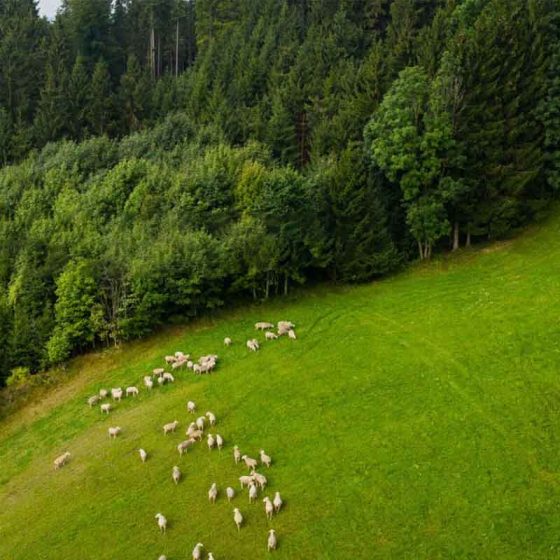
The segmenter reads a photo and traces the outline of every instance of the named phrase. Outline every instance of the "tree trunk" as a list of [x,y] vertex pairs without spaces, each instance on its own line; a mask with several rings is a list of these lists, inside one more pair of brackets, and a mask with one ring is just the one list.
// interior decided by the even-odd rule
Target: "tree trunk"
[[265,295],[265,299],[267,299],[269,298],[269,294],[270,280],[269,273],[267,270],[266,276],[266,280]]
[[459,249],[459,225],[458,221],[455,221],[454,225],[453,236],[453,246],[452,250],[455,251]]
[[176,30],[176,34],[175,65],[175,76],[178,77],[179,67],[179,17],[177,20]]
[[417,243],[418,243],[418,247],[420,256],[420,259],[423,260],[424,256],[423,248],[422,244],[420,240],[418,240]]
[[470,223],[467,227],[466,245],[466,247],[470,247],[471,245],[471,240]]
[[287,296],[288,294],[288,276],[289,275],[285,274],[284,285],[284,295]]

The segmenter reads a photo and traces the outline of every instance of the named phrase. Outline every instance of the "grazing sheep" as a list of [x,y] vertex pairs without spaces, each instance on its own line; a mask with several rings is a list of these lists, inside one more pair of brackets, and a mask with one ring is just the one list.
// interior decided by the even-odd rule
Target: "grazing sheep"
[[192,433],[197,430],[197,426],[196,426],[195,422],[191,422],[188,427],[186,431],[186,435],[190,437],[191,437]]
[[164,368],[157,368],[152,371],[153,375],[160,376],[165,372]]
[[294,330],[292,329],[291,328],[288,332],[288,335],[290,339],[296,340],[296,334]]
[[169,365],[175,363],[177,360],[178,359],[174,356],[165,356],[165,362]]
[[249,470],[253,469],[257,469],[256,468],[258,464],[257,460],[251,458],[244,454],[241,458],[245,463]]
[[208,496],[209,500],[211,503],[215,503],[217,496],[218,492],[216,483],[213,483],[210,488],[208,492]]
[[237,527],[238,531],[239,531],[243,522],[243,517],[238,508],[234,508],[234,521]]
[[142,462],[145,463],[147,459],[147,453],[144,449],[140,448],[138,451]]
[[267,544],[267,548],[269,552],[276,549],[277,547],[277,539],[276,534],[274,529],[270,529]]
[[87,402],[90,407],[90,408],[97,404],[99,402],[100,398],[98,395],[94,395],[90,397],[89,397],[87,401]]
[[136,396],[140,393],[139,392],[138,388],[134,386],[131,386],[126,388],[126,396]]
[[229,337],[225,337],[224,339],[224,343],[227,347],[231,346],[232,342],[232,339]]
[[111,391],[111,395],[114,401],[115,400],[121,401],[123,394],[123,392],[121,388],[112,388]]
[[283,504],[283,502],[280,495],[280,492],[276,492],[275,495],[273,502],[274,508],[277,514],[280,510]]
[[215,447],[216,443],[216,441],[212,434],[208,434],[207,437],[207,442],[208,448],[210,451]]
[[106,398],[108,395],[108,391],[105,389],[100,389],[99,392],[99,397],[102,399]]
[[195,375],[200,374],[201,374],[202,370],[202,368],[200,364],[193,364],[193,366],[192,368]]
[[252,482],[251,482],[249,486],[249,503],[253,503],[253,501],[257,499],[258,495],[258,489],[256,485]]
[[264,450],[261,449],[260,452],[260,456],[261,464],[265,465],[269,468],[271,465],[271,458],[269,455],[265,454]]
[[270,497],[264,497],[263,501],[265,505],[265,512],[267,519],[271,520],[273,516],[274,511],[274,507],[273,504],[269,498]]
[[157,380],[158,383],[161,387],[165,382],[166,380],[165,379],[162,375],[161,377],[158,377]]
[[293,323],[289,321],[279,321],[277,324],[278,329],[285,329],[287,333],[287,330],[295,328],[296,325]]
[[207,413],[206,411],[206,416],[211,426],[215,426],[216,422],[216,417],[213,413],[208,411]]
[[177,449],[180,455],[181,456],[188,451],[188,448],[191,447],[194,443],[194,439],[188,439],[178,444]]
[[116,438],[121,432],[121,428],[119,427],[109,427],[108,430],[109,436],[112,438]]
[[258,351],[260,347],[258,342],[256,339],[252,339],[247,341],[246,345],[249,350],[254,352]]
[[202,441],[202,438],[204,434],[202,430],[195,430],[192,432],[191,439],[199,441]]
[[145,376],[144,379],[144,384],[148,389],[152,389],[153,387],[153,381],[151,377],[152,376]]
[[201,543],[197,543],[192,552],[192,560],[201,560],[202,556],[202,552],[201,549],[205,546]]
[[156,519],[161,532],[166,532],[167,523],[167,519],[161,513],[157,513],[155,516]]
[[268,340],[274,340],[278,338],[278,335],[273,332],[269,331],[268,330],[265,334],[265,339]]
[[165,555],[161,555],[158,559],[159,560],[167,560],[167,557]]
[[196,404],[192,401],[188,401],[187,405],[187,409],[189,413],[194,414],[196,410]]
[[107,413],[108,415],[111,409],[112,409],[112,405],[109,403],[105,403],[100,405],[100,410],[101,408],[102,413]]
[[186,360],[178,360],[172,364],[171,367],[174,370],[176,370],[182,367],[186,362]]
[[176,419],[174,422],[168,423],[163,426],[164,435],[168,435],[166,434],[170,432],[175,432],[176,428],[178,427],[179,423]]
[[227,487],[226,490],[226,495],[229,503],[235,496],[235,491],[233,488],[229,487]]
[[215,437],[217,447],[221,452],[222,446],[223,448],[224,441],[222,437],[218,434],[216,434],[216,439]]
[[176,353],[175,351],[175,357],[180,360],[183,359],[189,359],[190,355],[191,354],[185,354],[181,351],[177,351]]
[[214,556],[212,552],[209,552],[208,555],[208,560],[215,560]]
[[205,417],[200,417],[196,419],[196,425],[198,428],[198,429],[203,431],[205,426]]
[[170,382],[174,382],[175,380],[174,376],[170,373],[166,372],[164,372],[163,377],[164,380]]
[[267,484],[267,478],[263,475],[254,471],[253,471],[251,476],[252,478],[261,489],[265,488]]
[[54,463],[54,469],[57,470],[64,466],[68,461],[71,456],[70,452],[65,452],[65,453],[55,459],[53,463]]
[[234,460],[237,465],[241,459],[241,451],[240,453],[239,448],[236,444],[233,449],[233,452]]
[[172,470],[172,478],[173,482],[177,485],[181,477],[181,472],[178,466],[174,466]]
[[240,484],[242,490],[245,486],[249,486],[254,480],[252,476],[243,476],[239,477]]
[[269,329],[274,328],[274,325],[272,323],[266,322],[257,322],[255,325],[255,329],[258,330],[265,330]]
[[188,369],[193,369],[194,364],[193,361],[189,360],[186,363]]

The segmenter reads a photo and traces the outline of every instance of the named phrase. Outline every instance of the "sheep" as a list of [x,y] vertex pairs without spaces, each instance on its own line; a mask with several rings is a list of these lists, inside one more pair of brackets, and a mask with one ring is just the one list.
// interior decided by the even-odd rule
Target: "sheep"
[[181,368],[186,362],[186,360],[182,359],[184,360],[178,360],[171,365],[171,368],[174,370]]
[[102,399],[106,398],[108,395],[108,391],[105,389],[100,389],[99,392],[99,397]]
[[249,503],[253,503],[253,501],[257,499],[258,495],[258,489],[256,485],[252,482],[251,482],[249,486]]
[[262,489],[264,489],[267,484],[267,478],[263,475],[254,471],[253,471],[251,475],[253,481],[255,481],[258,486]]
[[152,389],[153,387],[153,381],[151,377],[152,376],[145,376],[144,379],[144,384],[148,389]]
[[225,337],[224,339],[224,343],[227,347],[231,346],[232,342],[232,339],[229,337]]
[[99,402],[100,398],[98,395],[94,395],[90,397],[89,397],[87,401],[87,402],[90,407],[90,408],[97,404]]
[[257,322],[255,325],[255,329],[258,330],[265,330],[269,329],[274,328],[274,325],[272,323],[266,322]]
[[155,516],[156,519],[161,532],[166,532],[167,523],[167,519],[161,513],[157,513]]
[[192,432],[191,439],[199,441],[202,441],[202,438],[204,434],[202,430],[195,430]]
[[216,441],[212,434],[208,434],[207,437],[207,443],[209,451],[210,451],[215,447]]
[[189,359],[186,363],[188,369],[193,369],[194,363],[190,360]]
[[205,417],[200,417],[196,419],[196,425],[198,428],[198,429],[203,431],[205,426]]
[[246,344],[248,349],[255,352],[258,351],[260,347],[258,341],[255,339],[250,339],[252,340],[248,340]]
[[195,422],[191,422],[187,428],[186,433],[187,436],[191,437],[192,433],[193,432],[198,429],[197,428]]
[[144,449],[140,448],[138,451],[142,462],[145,463],[147,459],[147,453]]
[[175,357],[180,360],[183,359],[189,359],[190,355],[191,354],[185,354],[181,351],[177,351],[176,353],[175,351]]
[[261,464],[268,466],[267,467],[268,469],[271,465],[271,458],[269,455],[265,454],[264,450],[261,449],[260,452],[260,456]]
[[164,380],[170,382],[174,382],[175,380],[174,376],[170,373],[166,372],[164,372],[163,377]]
[[249,470],[253,469],[257,469],[256,468],[258,464],[257,460],[251,458],[244,454],[241,458],[245,463]]
[[119,401],[122,399],[123,393],[122,389],[120,388],[112,388],[111,391],[111,395],[113,399],[113,400],[117,400]]
[[216,483],[213,483],[210,488],[208,492],[208,496],[209,500],[211,503],[215,503],[217,496],[218,492],[217,488]]
[[193,364],[193,366],[192,368],[195,375],[200,374],[201,374],[202,370],[201,365],[199,364]]
[[187,409],[189,413],[194,414],[196,410],[196,404],[192,401],[188,401],[187,405]]
[[226,490],[226,495],[229,503],[235,496],[235,490],[231,487],[227,487]]
[[194,548],[192,552],[192,560],[201,560],[202,556],[202,552],[201,549],[205,546],[201,543],[197,543]]
[[273,332],[269,331],[268,330],[265,334],[265,339],[268,340],[274,340],[278,338],[278,335]]
[[233,449],[233,454],[235,463],[238,464],[241,459],[241,451],[240,453],[239,448],[236,444]]
[[243,517],[238,508],[234,508],[234,521],[237,527],[237,528],[239,532],[243,521]]
[[167,560],[167,557],[165,555],[161,555],[158,559],[159,560]]
[[164,368],[157,368],[152,371],[153,375],[159,376],[163,375],[164,371],[165,371]]
[[170,365],[176,362],[177,360],[178,359],[174,356],[165,356],[165,362],[169,365]]
[[71,456],[70,452],[65,452],[65,453],[56,458],[53,463],[54,463],[54,469],[57,470],[64,466],[68,461]]
[[216,434],[215,441],[216,439],[216,444],[219,450],[221,451],[222,447],[223,447],[224,441],[222,437],[218,434]]
[[288,332],[289,339],[296,340],[296,334],[294,330],[292,329],[291,328]]
[[276,513],[278,513],[282,507],[283,503],[282,499],[280,495],[280,492],[276,492],[275,495],[273,502],[274,508]]
[[215,560],[214,556],[212,552],[209,552],[208,555],[208,560]]
[[249,486],[254,480],[252,476],[240,476],[239,479],[241,487],[242,490],[245,486]]
[[195,440],[193,439],[189,439],[182,442],[177,445],[177,449],[180,455],[181,456],[188,451],[189,450],[187,449],[193,445]]
[[274,511],[274,507],[269,497],[264,497],[263,501],[265,505],[265,513],[268,520],[271,520],[273,516]]
[[161,377],[158,377],[157,380],[158,383],[161,387],[165,382],[166,380],[165,379],[162,375]]
[[207,413],[206,411],[206,416],[211,426],[215,426],[216,422],[216,417],[213,413],[208,411]]
[[290,321],[279,321],[277,324],[277,328],[280,329],[285,329],[287,333],[287,330],[295,328],[296,325]]
[[109,403],[105,403],[100,405],[100,410],[101,408],[102,413],[107,413],[108,415],[111,409],[112,409],[112,405]]
[[277,539],[276,534],[274,529],[270,529],[272,530],[269,530],[269,534],[267,544],[267,549],[269,552],[276,549],[277,547]]
[[115,438],[121,433],[121,428],[119,427],[109,427],[108,430],[109,436],[114,439]]
[[178,466],[174,466],[172,470],[172,478],[173,482],[177,485],[181,477],[181,472]]
[[174,432],[177,427],[179,423],[176,419],[174,422],[168,423],[163,426],[164,435],[166,435],[170,432]]
[[126,396],[136,396],[140,393],[139,392],[138,388],[134,386],[131,386],[126,388]]

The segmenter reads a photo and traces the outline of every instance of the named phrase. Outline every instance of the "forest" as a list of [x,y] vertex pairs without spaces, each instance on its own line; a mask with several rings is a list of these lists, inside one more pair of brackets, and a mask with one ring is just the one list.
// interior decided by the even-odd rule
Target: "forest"
[[65,0],[54,21],[39,17],[35,0],[2,0],[0,8],[0,385],[60,363],[80,352],[143,336],[160,326],[198,316],[232,302],[279,296],[306,282],[363,282],[384,276],[409,262],[490,239],[503,238],[535,219],[557,196],[560,189],[560,2],[548,0]]

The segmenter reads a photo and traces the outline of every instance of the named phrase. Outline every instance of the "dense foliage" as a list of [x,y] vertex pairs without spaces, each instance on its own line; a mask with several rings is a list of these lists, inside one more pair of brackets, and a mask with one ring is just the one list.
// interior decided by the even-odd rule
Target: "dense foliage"
[[6,0],[0,3],[0,164],[0,323],[0,379],[19,366],[35,371],[91,347],[142,335],[172,318],[193,316],[238,297],[265,298],[274,293],[287,293],[291,284],[326,277],[342,281],[361,281],[383,275],[417,255],[427,259],[435,249],[503,235],[530,220],[560,189],[560,9],[557,0],[66,0],[54,22],[39,18],[34,0]]

